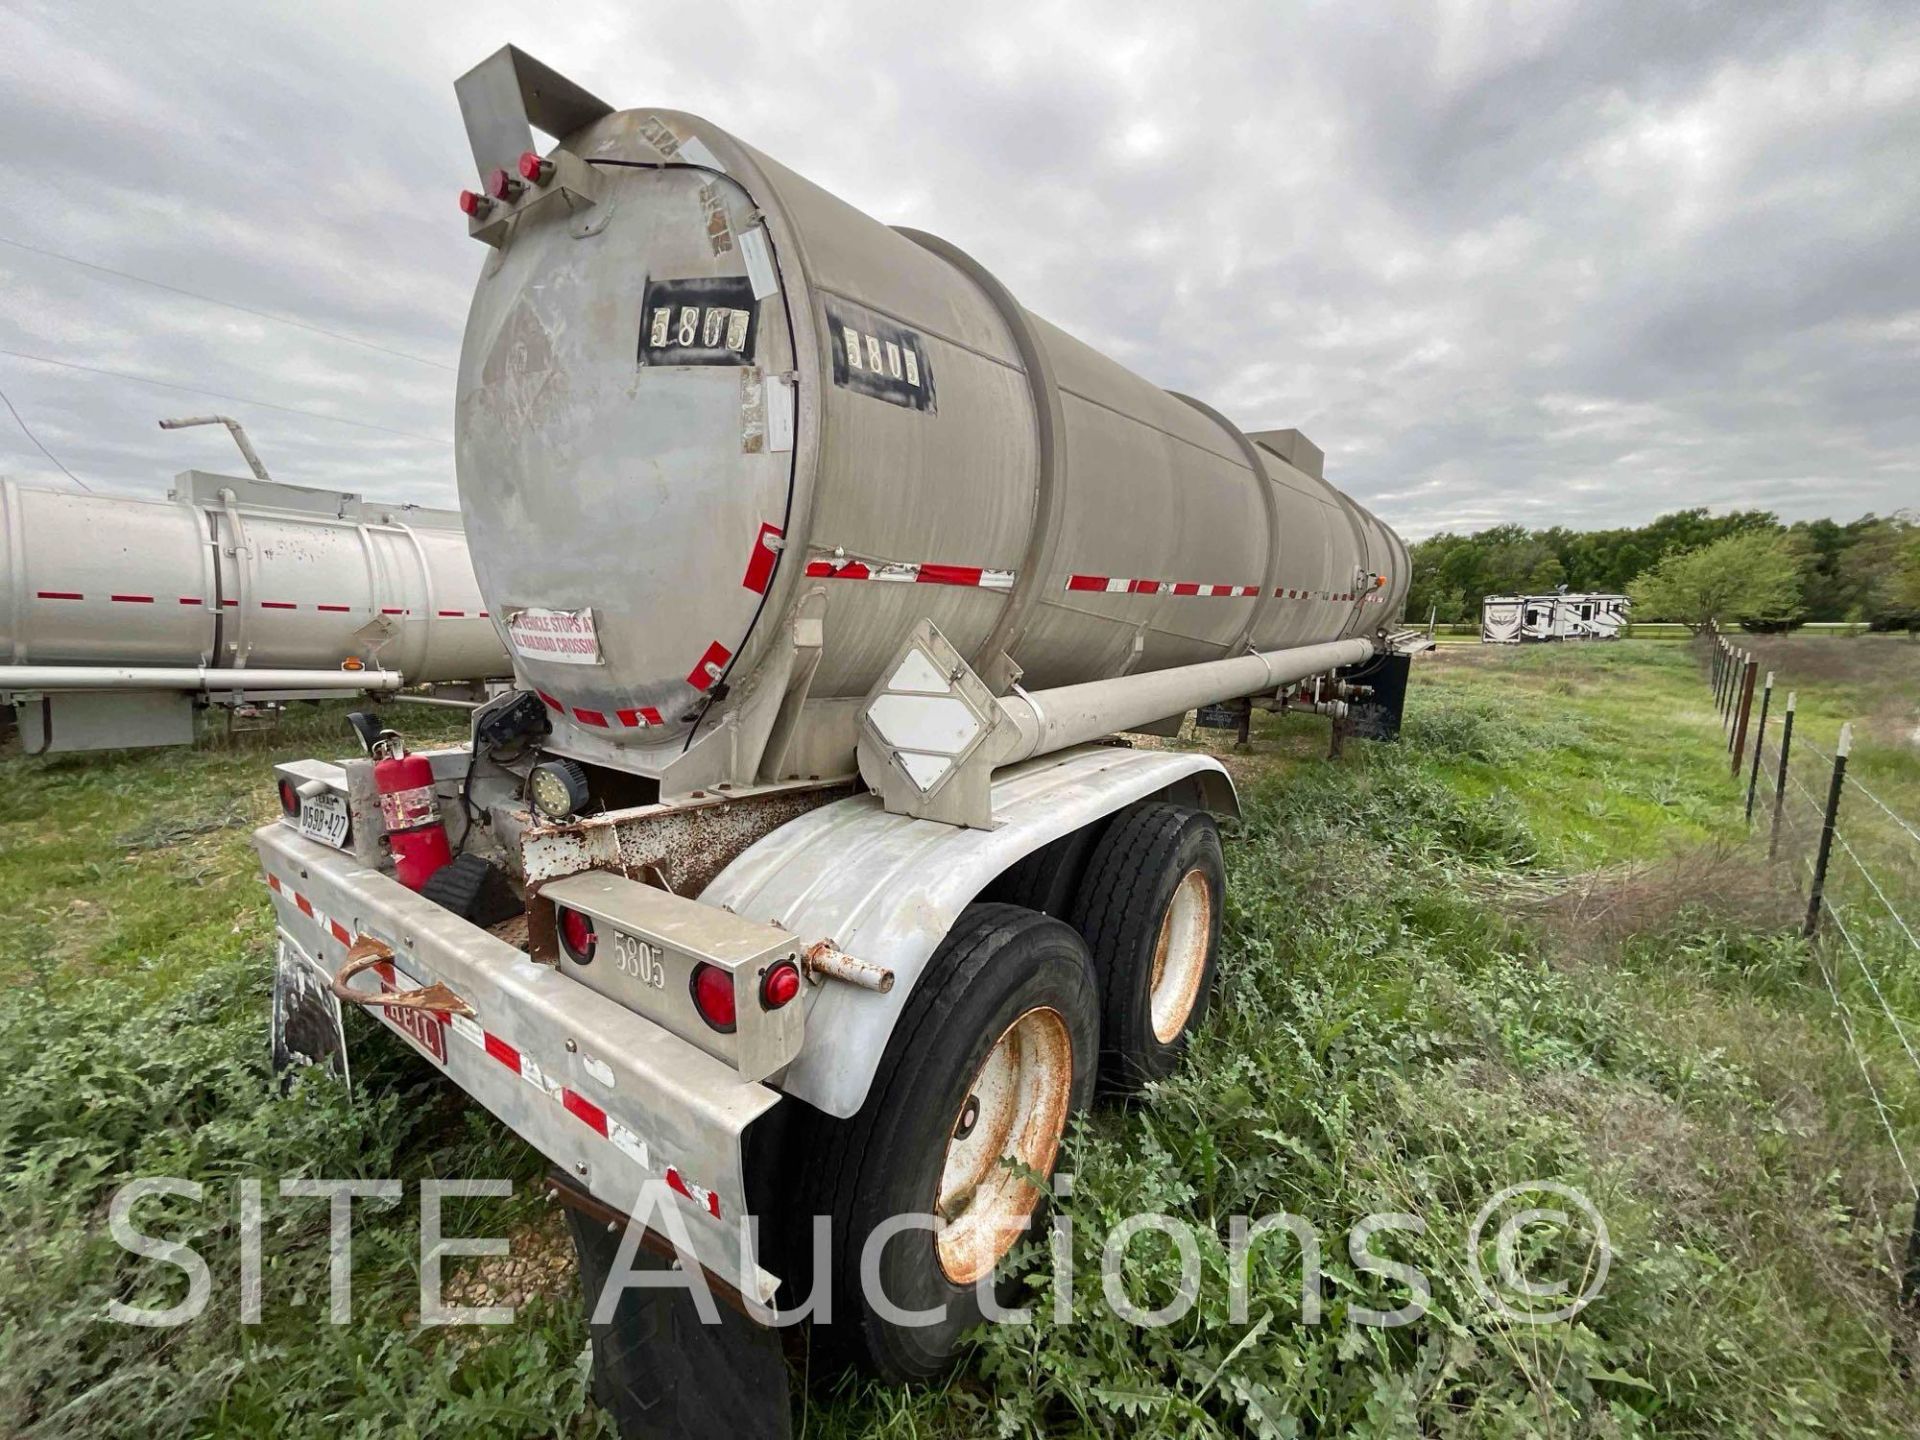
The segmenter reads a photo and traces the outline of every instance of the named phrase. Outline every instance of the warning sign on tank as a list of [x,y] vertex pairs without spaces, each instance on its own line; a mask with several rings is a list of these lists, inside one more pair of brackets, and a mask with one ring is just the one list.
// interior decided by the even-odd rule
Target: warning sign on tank
[[602,663],[592,610],[566,611],[530,608],[512,614],[508,619],[508,631],[515,651],[525,658],[567,664],[596,665]]
[[829,301],[825,307],[831,341],[835,384],[898,405],[929,413],[936,411],[933,377],[922,336],[892,321],[838,301]]
[[649,280],[644,296],[638,350],[639,365],[716,365],[739,366],[751,363],[757,318],[757,304],[749,276]]

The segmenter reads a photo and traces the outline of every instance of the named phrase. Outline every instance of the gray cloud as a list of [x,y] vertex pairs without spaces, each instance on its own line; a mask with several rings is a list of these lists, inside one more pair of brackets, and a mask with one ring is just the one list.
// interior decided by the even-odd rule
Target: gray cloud
[[[0,247],[0,347],[316,411],[367,429],[0,357],[0,383],[52,449],[97,488],[154,493],[177,468],[231,463],[216,432],[162,435],[156,416],[219,407],[241,415],[283,477],[433,503],[451,502],[452,365],[478,255],[451,201],[471,178],[451,81],[509,39],[616,102],[702,113],[880,217],[945,234],[996,270],[1029,305],[1160,383],[1210,399],[1248,428],[1297,423],[1326,446],[1330,475],[1411,535],[1498,522],[1626,524],[1687,503],[1847,516],[1920,503],[1920,177],[1920,15],[1902,5],[1455,4],[1425,8],[1212,6],[1192,18],[1136,7],[1035,2],[940,12],[902,5],[637,7],[527,7],[227,6],[186,1],[159,12],[106,3],[9,6],[0,16],[0,170],[10,202],[0,235],[362,337],[425,365]],[[0,471],[38,479],[53,470],[0,415]]]

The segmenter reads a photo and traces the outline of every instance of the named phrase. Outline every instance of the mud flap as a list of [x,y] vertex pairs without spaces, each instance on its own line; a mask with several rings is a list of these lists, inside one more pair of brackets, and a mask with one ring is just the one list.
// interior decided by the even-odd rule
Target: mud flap
[[[789,1376],[780,1332],[757,1323],[715,1295],[719,1324],[703,1324],[696,1304],[683,1286],[625,1289],[608,1324],[589,1324],[593,1356],[592,1396],[613,1420],[622,1440],[673,1440],[720,1435],[746,1440],[790,1440]],[[620,1235],[594,1214],[570,1204],[565,1208],[578,1259],[583,1302],[590,1318],[617,1259]],[[635,1269],[670,1270],[674,1262],[641,1249],[630,1262]]]
[[344,1083],[350,1080],[340,1001],[331,991],[326,975],[282,935],[279,942],[272,997],[271,1040],[272,1068],[283,1089],[291,1084],[294,1067],[322,1066]]
[[1411,656],[1404,653],[1386,653],[1337,672],[1341,679],[1371,687],[1373,695],[1353,704],[1349,718],[1350,734],[1362,738],[1387,741],[1398,737],[1403,719]]

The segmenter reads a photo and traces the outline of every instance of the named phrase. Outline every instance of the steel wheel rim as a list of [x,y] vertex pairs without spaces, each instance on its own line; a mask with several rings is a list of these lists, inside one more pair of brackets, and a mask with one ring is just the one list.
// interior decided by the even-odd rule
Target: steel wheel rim
[[951,1125],[933,1210],[937,1228],[936,1249],[943,1274],[955,1284],[970,1284],[987,1275],[1016,1242],[1040,1197],[1039,1189],[1000,1161],[1009,1156],[1037,1174],[1049,1175],[1065,1127],[1073,1082],[1073,1046],[1064,1017],[1051,1007],[1036,1007],[1021,1014],[1003,1031],[979,1065]]
[[1204,871],[1196,867],[1182,877],[1167,905],[1157,939],[1150,981],[1150,1019],[1156,1040],[1163,1045],[1171,1042],[1187,1024],[1197,1001],[1205,973],[1214,899]]

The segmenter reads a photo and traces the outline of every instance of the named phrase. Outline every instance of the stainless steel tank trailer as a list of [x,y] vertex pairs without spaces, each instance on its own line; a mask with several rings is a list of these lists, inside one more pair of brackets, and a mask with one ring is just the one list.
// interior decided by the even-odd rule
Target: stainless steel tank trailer
[[[895,1380],[937,1373],[980,1308],[976,1291],[1029,1221],[1073,1110],[1170,1073],[1206,1009],[1216,972],[1224,876],[1215,816],[1237,813],[1233,784],[1211,755],[1111,744],[1114,733],[1163,728],[1196,706],[1301,695],[1357,711],[1363,733],[1394,733],[1408,662],[1396,634],[1409,576],[1400,538],[1322,478],[1321,453],[1294,430],[1245,434],[1202,402],[1164,392],[1027,311],[982,265],[945,239],[882,225],[706,120],[668,110],[616,110],[509,46],[456,86],[483,186],[460,197],[471,235],[486,246],[459,364],[456,444],[462,510],[488,612],[511,646],[519,690],[475,712],[471,743],[399,773],[400,740],[369,726],[370,757],[278,767],[286,817],[256,834],[280,928],[279,1022],[342,1067],[336,1000],[368,1008],[553,1161],[589,1282],[616,1268],[615,1220],[642,1215],[641,1245],[670,1250],[761,1320],[831,1282],[835,1317],[814,1344]],[[631,1290],[597,1336],[597,1393],[632,1425],[641,1392],[699,1388],[684,1346],[638,1346],[640,1296]],[[726,1310],[726,1406],[785,1387],[776,1332]],[[941,1322],[916,1329],[883,1319],[858,1279],[863,1241],[904,1213],[936,1217],[879,1250],[879,1278],[894,1305],[945,1308]],[[392,875],[388,831],[442,827],[456,856],[415,892]],[[815,1271],[804,1216],[830,1216],[831,1253]]]
[[354,493],[275,482],[238,423],[222,415],[160,421],[163,429],[216,423],[230,430],[252,474],[247,478],[186,470],[165,501],[76,493],[0,480],[0,712],[11,703],[27,753],[192,743],[198,708],[399,691],[401,685],[500,678],[512,673],[501,638],[488,621],[457,512],[364,501]]

